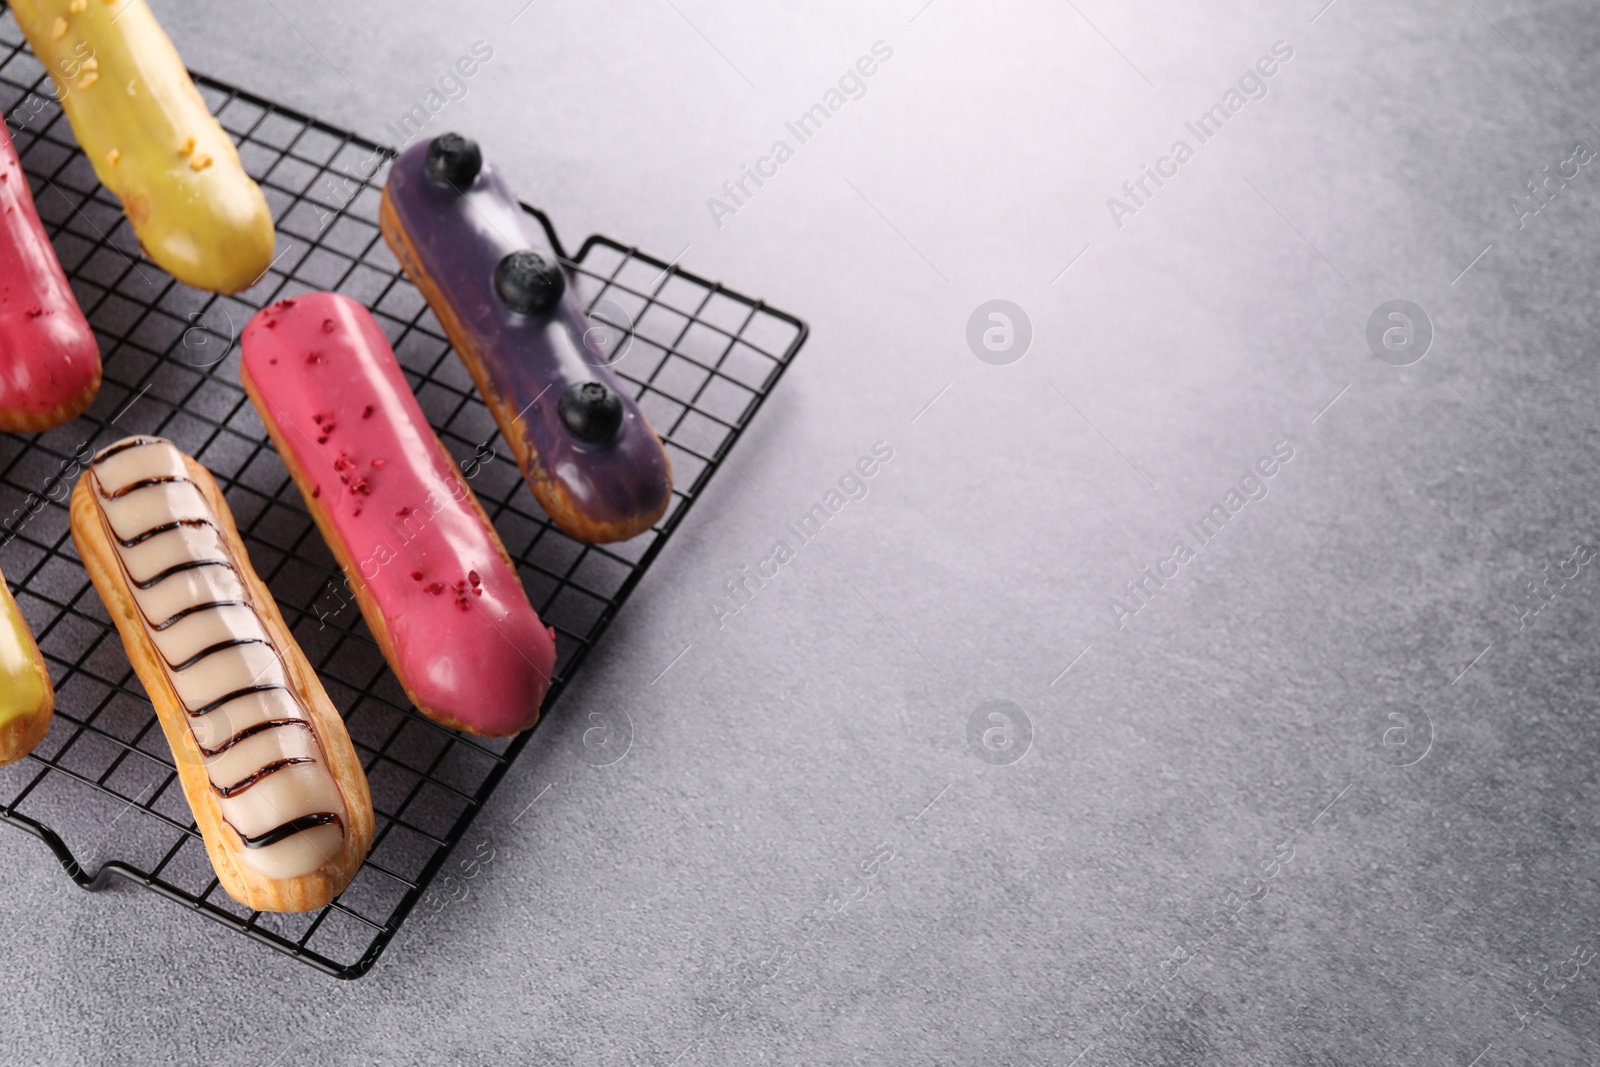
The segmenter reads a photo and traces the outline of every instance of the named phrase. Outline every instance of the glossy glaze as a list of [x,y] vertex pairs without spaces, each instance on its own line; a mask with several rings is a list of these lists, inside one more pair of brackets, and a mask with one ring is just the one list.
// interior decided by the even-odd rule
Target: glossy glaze
[[38,668],[37,653],[33,639],[8,590],[0,590],[0,726],[19,717],[35,713],[47,700],[50,690]]
[[368,623],[387,632],[392,666],[419,707],[442,721],[494,736],[515,733],[534,723],[556,658],[552,634],[542,625],[456,468],[443,453],[380,328],[363,306],[338,294],[316,292],[271,306],[254,317],[242,333],[243,368],[250,390],[319,519],[351,581],[364,585],[379,618]]
[[45,734],[54,704],[53,689],[31,632],[21,615],[5,581],[0,574],[0,764],[8,763],[26,754]]
[[272,218],[263,194],[245,172],[232,141],[209,112],[173,46],[144,0],[15,0],[10,6],[36,57],[53,76],[65,115],[101,182],[118,196],[147,255],[181,282],[203,289],[229,293],[251,286],[271,264],[275,238]]
[[[448,307],[439,317],[468,335],[451,339],[467,360],[481,362],[480,383],[531,487],[559,523],[564,516],[546,501],[546,492],[558,489],[579,517],[593,524],[611,524],[637,532],[658,517],[670,501],[671,477],[665,451],[626,387],[617,379],[569,284],[551,312],[524,314],[511,310],[494,288],[495,269],[508,254],[527,249],[555,258],[540,227],[522,208],[497,169],[486,161],[471,183],[459,189],[433,181],[425,172],[429,144],[421,141],[394,160],[383,196],[416,261],[396,249],[403,264],[424,274]],[[571,385],[598,380],[619,394],[625,411],[616,436],[604,443],[585,442],[566,428],[557,409],[561,397]]]
[[29,184],[5,126],[0,123],[0,428],[28,431],[43,430],[73,417],[91,403],[102,374],[96,339],[76,301],[36,211]]
[[241,861],[270,878],[287,879],[309,874],[340,853],[343,846],[345,806],[306,711],[292,688],[285,663],[255,607],[248,582],[206,497],[189,477],[183,455],[169,442],[156,438],[129,438],[98,453],[88,475],[99,517],[119,565],[124,586],[190,726],[223,820],[242,841]]

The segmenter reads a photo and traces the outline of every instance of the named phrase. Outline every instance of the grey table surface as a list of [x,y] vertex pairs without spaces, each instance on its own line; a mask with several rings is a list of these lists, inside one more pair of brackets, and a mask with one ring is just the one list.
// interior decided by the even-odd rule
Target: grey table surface
[[[1581,163],[1600,142],[1600,24],[1579,0],[1301,0],[717,3],[713,0],[502,0],[448,4],[154,3],[190,66],[379,140],[480,40],[494,53],[427,127],[472,132],[569,239],[605,231],[801,314],[814,332],[795,365],[466,839],[450,899],[426,903],[368,978],[340,984],[130,887],[80,894],[32,838],[2,835],[5,1063],[1051,1064],[1558,1064],[1600,1062],[1600,949],[1596,677],[1594,302],[1600,175]],[[893,452],[808,543],[788,530],[875,449]],[[969,346],[969,318],[992,298],[1017,305],[1009,350]],[[625,757],[597,767],[582,739],[595,714],[632,733]],[[790,154],[721,211],[709,202],[783,140]],[[781,539],[793,556],[735,603],[726,583],[761,568]],[[1412,301],[1410,324],[1377,316],[1395,350],[1368,343],[1368,320],[1390,300]],[[819,102],[838,107],[804,144],[786,126]],[[830,99],[874,45],[891,55]],[[1191,129],[1216,104],[1220,131]]]

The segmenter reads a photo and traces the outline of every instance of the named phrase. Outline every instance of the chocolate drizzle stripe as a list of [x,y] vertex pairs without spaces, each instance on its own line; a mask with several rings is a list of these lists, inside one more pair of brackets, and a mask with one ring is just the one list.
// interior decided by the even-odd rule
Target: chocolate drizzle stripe
[[300,833],[323,825],[341,823],[337,813],[324,812],[305,815],[282,824],[255,837],[240,836],[245,846],[252,849],[266,847]]
[[158,624],[150,623],[146,620],[146,624],[154,631],[159,632],[164,631],[182,619],[202,611],[224,607],[232,606],[253,607],[248,601],[238,600],[219,600],[192,605],[179,611],[166,620]]
[[136,491],[160,485],[171,484],[187,484],[194,486],[194,482],[186,476],[172,475],[164,475],[139,480],[107,494],[102,487],[101,491],[107,500],[115,500]]
[[163,570],[156,575],[144,581],[133,581],[134,586],[142,590],[147,590],[176,574],[186,571],[211,566],[220,566],[234,571],[233,565],[230,560],[218,559],[209,559],[205,560],[191,560],[176,564]]
[[180,663],[171,665],[171,669],[175,672],[180,672],[186,670],[207,657],[227,649],[252,644],[258,644],[265,645],[271,648],[270,642],[263,638],[252,638],[235,638],[222,641],[206,647]]
[[197,744],[200,752],[207,757],[214,757],[221,754],[240,742],[267,730],[290,725],[300,725],[311,731],[311,725],[307,720],[296,718],[283,718],[263,721],[241,730],[215,748],[206,748]]
[[259,770],[230,786],[223,787],[212,784],[213,791],[220,797],[225,799],[239,795],[260,781],[279,771],[291,766],[316,762],[313,758],[305,756],[277,759],[264,765]]
[[278,683],[263,683],[250,685],[233,691],[196,710],[188,711],[191,718],[198,718],[208,714],[232,700],[255,693],[277,690],[288,691],[287,687]]
[[[128,569],[125,551],[157,536],[185,527],[209,527],[221,531],[211,502],[196,481],[182,475],[163,475],[138,480],[113,493],[107,493],[93,468],[123,451],[149,445],[163,445],[176,452],[175,446],[161,438],[138,438],[126,440],[101,452],[89,464],[101,526],[108,539],[121,548],[113,553],[126,585],[146,591],[175,574],[202,567],[219,566],[232,570],[242,583],[244,579],[225,539],[222,546],[229,558],[188,560],[171,566],[142,583],[134,580]],[[171,519],[126,540],[111,530],[107,502],[144,488],[168,484],[190,484],[201,496],[209,517]],[[256,693],[283,691],[302,715],[306,709],[298,694],[284,683],[255,683],[250,684],[227,693],[195,710],[178,700],[191,722],[191,738],[205,758],[216,757],[257,734],[284,726],[301,726],[310,733],[314,746],[321,747],[316,731],[308,718],[290,717],[260,721],[242,729],[211,749],[200,746],[193,732],[192,720],[209,714],[231,702]],[[290,820],[256,837],[239,836],[245,848],[265,848],[315,827],[332,824],[342,828],[342,818],[335,812],[320,812]],[[245,584],[242,599],[216,600],[185,606],[160,623],[154,623],[135,599],[135,605],[148,634],[164,631],[187,617],[226,607],[247,607],[261,619]],[[235,797],[271,775],[294,765],[319,763],[314,755],[275,759],[234,784],[223,787],[212,780],[208,783],[214,795],[225,800]],[[231,638],[206,647],[176,666],[166,663],[167,679],[218,652],[250,643],[267,646],[281,670],[287,670],[287,663],[269,638]],[[238,829],[224,817],[222,822],[238,833]]]
[[143,532],[130,539],[115,538],[122,548],[132,548],[156,536],[184,527],[196,528],[201,527],[215,527],[209,519],[181,519],[159,525]]
[[150,437],[133,437],[116,444],[109,446],[97,454],[91,461],[91,466],[96,466],[108,459],[125,451],[135,448],[155,444],[169,444],[165,439]]

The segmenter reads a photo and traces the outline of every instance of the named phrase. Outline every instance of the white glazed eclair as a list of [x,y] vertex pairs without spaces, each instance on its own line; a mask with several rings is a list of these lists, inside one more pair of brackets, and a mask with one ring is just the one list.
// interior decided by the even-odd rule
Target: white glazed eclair
[[285,625],[268,590],[252,569],[228,507],[209,472],[165,439],[133,436],[98,453],[72,493],[71,530],[80,554],[121,635],[131,661],[156,709],[217,877],[232,898],[260,911],[303,911],[326,905],[353,879],[370,845],[374,822],[368,784],[342,721]]

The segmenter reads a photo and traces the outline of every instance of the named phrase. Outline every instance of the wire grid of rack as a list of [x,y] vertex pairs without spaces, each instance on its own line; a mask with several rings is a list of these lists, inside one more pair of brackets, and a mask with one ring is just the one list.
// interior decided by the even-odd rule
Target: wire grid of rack
[[[189,290],[144,258],[115,198],[99,185],[51,94],[50,83],[8,13],[0,14],[0,104],[53,243],[100,342],[106,374],[89,413],[66,426],[32,437],[0,435],[0,564],[49,664],[58,694],[50,735],[29,758],[0,770],[0,820],[41,837],[77,885],[94,891],[119,876],[339,978],[359,978],[376,962],[532,734],[494,742],[443,729],[415,712],[379,653],[295,489],[238,382],[237,333],[255,309],[315,288],[342,291],[368,306],[383,326],[424,409],[496,524],[541,618],[557,630],[558,665],[545,710],[557,699],[806,338],[804,322],[608,238],[592,235],[570,259],[543,214],[529,208],[550,236],[623,377],[668,448],[676,484],[672,506],[652,531],[617,546],[582,545],[555,529],[526,489],[473,385],[417,290],[403,276],[375,224],[390,150],[209,78],[195,77],[203,97],[236,141],[247,169],[262,186],[278,224],[277,260],[258,285],[232,298]],[[253,912],[230,900],[213,875],[155,715],[71,543],[66,503],[77,464],[97,449],[133,432],[165,435],[212,470],[226,494],[251,557],[346,721],[372,787],[378,829],[370,857],[344,895],[319,912],[289,915]]]

